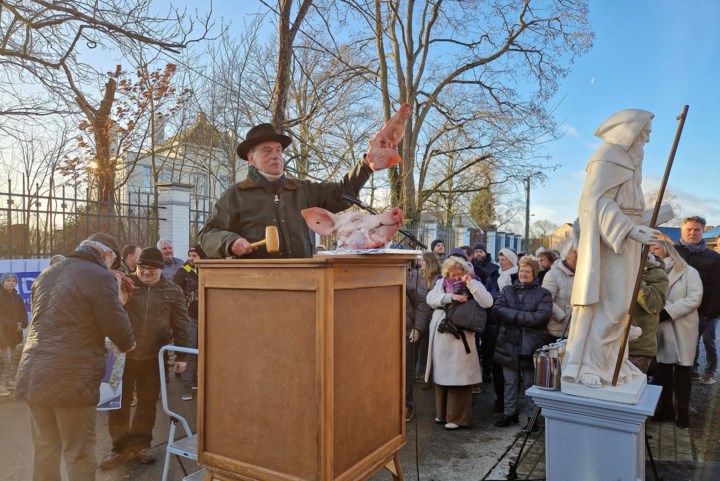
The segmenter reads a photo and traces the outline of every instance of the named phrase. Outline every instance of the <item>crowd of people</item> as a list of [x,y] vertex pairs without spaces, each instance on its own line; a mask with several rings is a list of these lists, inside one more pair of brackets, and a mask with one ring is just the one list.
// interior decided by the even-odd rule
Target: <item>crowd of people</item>
[[[102,232],[91,235],[66,257],[57,255],[31,286],[32,320],[15,376],[11,358],[29,322],[14,273],[4,273],[0,281],[0,395],[28,403],[34,447],[33,480],[60,480],[61,458],[73,481],[94,481],[96,468],[107,469],[132,461],[149,464],[157,459],[151,448],[160,384],[156,358],[161,347],[171,342],[184,347],[198,347],[198,275],[196,261],[203,258],[309,258],[316,250],[315,242],[300,211],[317,206],[335,213],[351,207],[344,197],[355,197],[380,164],[364,155],[337,184],[287,178],[283,153],[293,140],[267,124],[252,127],[236,150],[249,165],[247,178],[229,188],[216,203],[212,217],[198,235],[199,243],[188,250],[186,262],[174,256],[172,242],[164,238],[151,248],[128,244],[121,249],[115,238]],[[492,382],[496,398],[493,409],[499,416],[495,426],[504,427],[519,423],[522,386],[529,387],[535,380],[533,353],[546,344],[565,338],[574,322],[572,296],[579,246],[572,240],[559,252],[518,253],[508,248],[499,249],[497,265],[483,243],[447,250],[443,239],[435,239],[407,274],[406,332],[407,347],[405,420],[414,419],[414,383],[419,378],[435,386],[435,421],[448,430],[459,430],[472,424],[472,397],[482,382]],[[720,255],[708,248],[702,237],[706,222],[698,216],[684,219],[680,243],[654,242],[633,318],[644,333],[630,343],[629,358],[664,388],[656,419],[675,421],[679,427],[687,427],[693,378],[704,384],[716,383],[717,356],[715,329],[720,310],[720,296],[707,295],[720,291]],[[96,407],[106,362],[106,337],[125,355],[121,406],[107,415],[112,447],[98,465],[95,455]],[[182,400],[191,401],[197,381],[197,364],[180,353],[175,357],[174,372],[183,379]],[[260,245],[267,225],[278,228],[278,252],[270,252]],[[467,328],[447,316],[449,311],[472,313],[475,324]],[[699,338],[705,347],[707,364],[702,370],[697,358]],[[525,397],[528,431],[532,401]],[[461,303],[474,309],[451,309]],[[388,137],[398,141],[397,131]]]
[[[491,382],[495,393],[494,411],[500,415],[494,426],[506,427],[520,422],[520,393],[534,384],[535,376],[533,353],[544,346],[567,339],[573,315],[572,294],[578,255],[577,240],[569,239],[560,252],[539,248],[533,255],[504,248],[499,250],[496,265],[482,242],[454,249],[447,253],[443,239],[436,239],[409,272],[408,277],[421,281],[408,283],[407,310],[408,349],[406,421],[410,421],[415,413],[412,394],[413,382],[434,383],[436,391],[435,421],[452,430],[471,425],[472,394],[481,382]],[[702,236],[707,223],[701,216],[683,218],[679,243],[664,239],[651,244],[632,316],[633,335],[628,345],[628,360],[653,383],[662,386],[662,395],[653,420],[671,421],[681,428],[689,427],[692,381],[707,385],[716,383],[717,366],[716,326],[720,313],[720,297],[707,294],[720,291],[720,246],[710,250]],[[444,324],[447,307],[454,302],[475,302],[486,310],[486,325],[483,334],[461,329],[461,338]],[[528,421],[523,430],[538,428],[530,425],[533,403],[531,397],[525,397],[524,408]],[[704,346],[706,358],[704,367],[698,362],[699,342]],[[473,349],[463,349],[474,336]]]

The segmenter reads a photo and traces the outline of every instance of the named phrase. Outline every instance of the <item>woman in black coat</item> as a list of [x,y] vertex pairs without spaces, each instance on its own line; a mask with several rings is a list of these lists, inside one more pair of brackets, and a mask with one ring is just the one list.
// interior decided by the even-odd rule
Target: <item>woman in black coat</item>
[[[525,386],[529,388],[533,384],[534,376],[533,355],[536,350],[542,347],[547,337],[546,327],[552,312],[552,300],[550,292],[540,286],[537,277],[540,267],[539,261],[531,256],[525,256],[519,260],[518,279],[511,284],[503,288],[493,307],[493,312],[500,325],[494,357],[494,361],[502,365],[505,381],[503,418],[494,424],[498,427],[504,427],[518,423],[518,400],[521,384],[521,374]],[[534,406],[531,398],[526,397],[526,412],[529,419]]]

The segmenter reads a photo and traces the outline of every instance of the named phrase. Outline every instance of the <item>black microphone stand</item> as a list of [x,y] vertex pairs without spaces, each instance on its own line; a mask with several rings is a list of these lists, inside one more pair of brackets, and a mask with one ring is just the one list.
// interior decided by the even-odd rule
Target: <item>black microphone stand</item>
[[[342,195],[342,199],[348,202],[353,205],[357,206],[366,211],[372,214],[377,215],[380,213],[360,200],[343,192]],[[415,246],[423,249],[427,249],[427,246],[418,240],[415,235],[408,231],[401,228],[399,232]]]

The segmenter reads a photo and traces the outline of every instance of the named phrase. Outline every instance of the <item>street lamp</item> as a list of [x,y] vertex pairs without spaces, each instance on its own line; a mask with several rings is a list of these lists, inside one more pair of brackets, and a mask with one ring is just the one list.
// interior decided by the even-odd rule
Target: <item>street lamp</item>
[[529,238],[530,214],[530,180],[531,176],[529,175],[525,177],[526,199],[526,212],[525,235],[525,250],[528,254],[530,253]]

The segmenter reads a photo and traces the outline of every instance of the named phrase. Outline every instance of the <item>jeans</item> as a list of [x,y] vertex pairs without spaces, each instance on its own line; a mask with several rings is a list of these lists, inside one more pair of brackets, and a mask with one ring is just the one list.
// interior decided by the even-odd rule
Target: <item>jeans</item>
[[[504,414],[508,416],[512,416],[519,413],[518,404],[521,391],[521,377],[526,390],[534,385],[534,369],[523,369],[519,370],[503,366],[503,373],[505,382],[504,399]],[[525,396],[525,410],[528,418],[531,417],[534,409],[534,403],[531,396]]]
[[96,440],[95,426],[96,418],[96,406],[68,407],[58,407],[28,403],[31,419],[31,431],[33,442],[33,481],[61,481],[61,455],[64,459],[69,479],[73,481],[94,481],[96,470],[95,444]]
[[699,366],[698,359],[700,343],[701,341],[705,347],[706,361],[706,366],[704,372],[707,375],[716,376],[718,358],[716,342],[716,328],[718,319],[709,319],[701,315],[700,318],[699,327],[700,339],[698,343],[698,350],[693,367],[693,371],[699,372]]
[[8,346],[4,348],[0,348],[0,387],[5,387],[7,381],[12,380],[12,368],[13,360],[12,355],[15,350]]
[[[108,426],[112,441],[112,452],[125,454],[138,452],[151,446],[152,438],[152,431],[155,423],[157,402],[160,391],[160,377],[157,359],[143,360],[126,359],[122,389],[122,404],[120,409],[109,411],[108,418]],[[134,415],[131,422],[131,405],[134,389],[136,390],[138,402]]]
[[[189,354],[185,357],[187,362],[186,368],[182,375],[183,384],[185,388],[191,388],[197,385],[197,356]],[[190,347],[196,349],[198,346],[198,320],[191,317],[189,317],[189,326],[188,333],[190,340]]]

